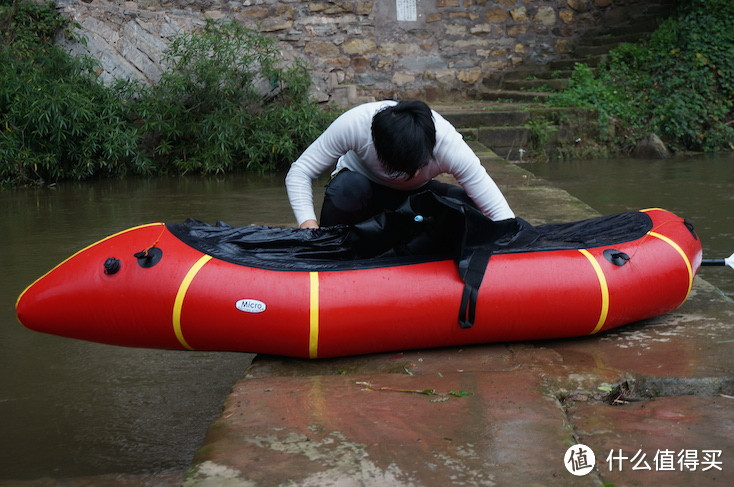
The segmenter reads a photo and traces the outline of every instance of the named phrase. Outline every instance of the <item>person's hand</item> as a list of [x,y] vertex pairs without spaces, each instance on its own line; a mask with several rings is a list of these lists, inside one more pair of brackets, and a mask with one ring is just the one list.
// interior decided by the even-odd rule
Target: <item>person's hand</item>
[[310,219],[312,220],[307,220],[302,223],[301,222],[300,228],[312,228],[316,229],[320,227],[319,226],[316,220]]

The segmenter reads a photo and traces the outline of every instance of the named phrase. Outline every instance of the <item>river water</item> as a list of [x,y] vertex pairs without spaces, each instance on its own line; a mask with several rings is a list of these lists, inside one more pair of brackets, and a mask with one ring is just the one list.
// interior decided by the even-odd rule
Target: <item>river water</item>
[[[75,478],[121,473],[139,475],[166,472],[180,472],[187,468],[211,420],[217,416],[233,383],[240,378],[253,356],[247,354],[145,350],[108,346],[40,334],[26,330],[15,320],[14,303],[20,292],[36,278],[79,249],[110,234],[143,223],[159,221],[181,222],[189,216],[212,223],[220,219],[234,225],[263,224],[290,225],[293,219],[283,186],[283,174],[267,176],[188,177],[58,184],[54,187],[0,192],[0,462],[0,484],[10,479]],[[653,206],[666,207],[693,221],[703,241],[706,257],[728,256],[734,249],[734,159],[730,156],[650,161],[614,160],[562,162],[528,165],[527,169],[562,186],[604,214]],[[705,269],[705,277],[734,295],[733,270]],[[321,201],[321,187],[317,187],[316,200]]]
[[192,177],[74,183],[62,183],[50,188],[0,191],[0,400],[0,485],[6,480],[100,476],[114,473],[139,474],[179,471],[187,468],[211,421],[220,413],[223,401],[250,362],[252,354],[163,351],[115,347],[44,335],[24,329],[16,320],[14,311],[15,299],[27,285],[74,252],[110,234],[143,223],[161,221],[180,222],[191,216],[211,223],[221,220],[235,225],[264,224],[292,225],[293,219],[283,185],[283,174],[266,176]]
[[[555,161],[522,165],[526,169],[564,189],[603,214],[607,214],[653,207],[665,208],[692,222],[702,242],[704,258],[722,258],[730,256],[734,251],[734,153],[716,155],[682,156],[664,160],[611,159],[568,161]],[[721,289],[729,297],[734,298],[734,269],[719,267],[703,267],[699,275]]]

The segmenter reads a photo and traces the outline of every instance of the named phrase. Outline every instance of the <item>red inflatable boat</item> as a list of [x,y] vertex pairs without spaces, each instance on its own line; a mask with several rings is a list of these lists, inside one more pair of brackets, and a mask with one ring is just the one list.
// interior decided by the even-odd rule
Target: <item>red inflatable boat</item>
[[[210,226],[198,222],[174,225],[154,223],[125,230],[79,251],[28,287],[16,301],[18,320],[31,330],[115,345],[169,349],[238,351],[315,358],[421,348],[589,335],[671,311],[685,301],[701,261],[701,245],[689,223],[669,212],[659,208],[564,224],[530,227],[532,238],[507,237],[489,252],[473,252],[463,261],[442,251],[416,256],[393,250],[368,257],[340,254],[354,237],[354,228],[342,227],[339,232],[261,227]],[[411,212],[412,221],[423,223],[423,216]],[[469,275],[480,265],[479,280]]]

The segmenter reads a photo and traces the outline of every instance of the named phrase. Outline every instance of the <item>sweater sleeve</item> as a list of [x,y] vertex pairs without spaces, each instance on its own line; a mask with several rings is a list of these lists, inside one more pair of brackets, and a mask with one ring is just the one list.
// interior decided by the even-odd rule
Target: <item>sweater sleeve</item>
[[313,198],[313,192],[312,185],[314,180],[335,166],[338,159],[351,149],[349,120],[345,113],[334,121],[302,154],[292,165],[285,178],[285,182],[290,204],[294,212],[298,225],[309,219],[316,220]]
[[292,165],[285,179],[286,187],[290,203],[299,226],[306,220],[317,220],[314,208],[312,182],[326,172],[332,170],[341,157],[352,151],[363,157],[371,146],[371,128],[372,118],[375,113],[384,107],[395,103],[391,101],[364,103],[343,113],[310,145]]
[[481,164],[478,158],[451,124],[440,116],[434,113],[436,120],[438,138],[434,153],[434,157],[444,171],[454,176],[458,182],[486,216],[497,221],[516,217],[514,213],[497,185]]

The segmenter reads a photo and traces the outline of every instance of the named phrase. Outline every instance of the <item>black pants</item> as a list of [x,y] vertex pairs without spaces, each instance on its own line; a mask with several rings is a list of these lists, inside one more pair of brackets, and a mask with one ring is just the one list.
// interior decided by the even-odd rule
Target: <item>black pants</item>
[[432,180],[420,188],[412,191],[402,191],[389,188],[375,183],[358,173],[343,168],[327,185],[320,220],[320,226],[330,226],[338,224],[354,224],[365,220],[383,211],[396,208],[410,195],[422,191],[429,190],[442,196],[447,196],[474,204],[463,189],[458,186]]

